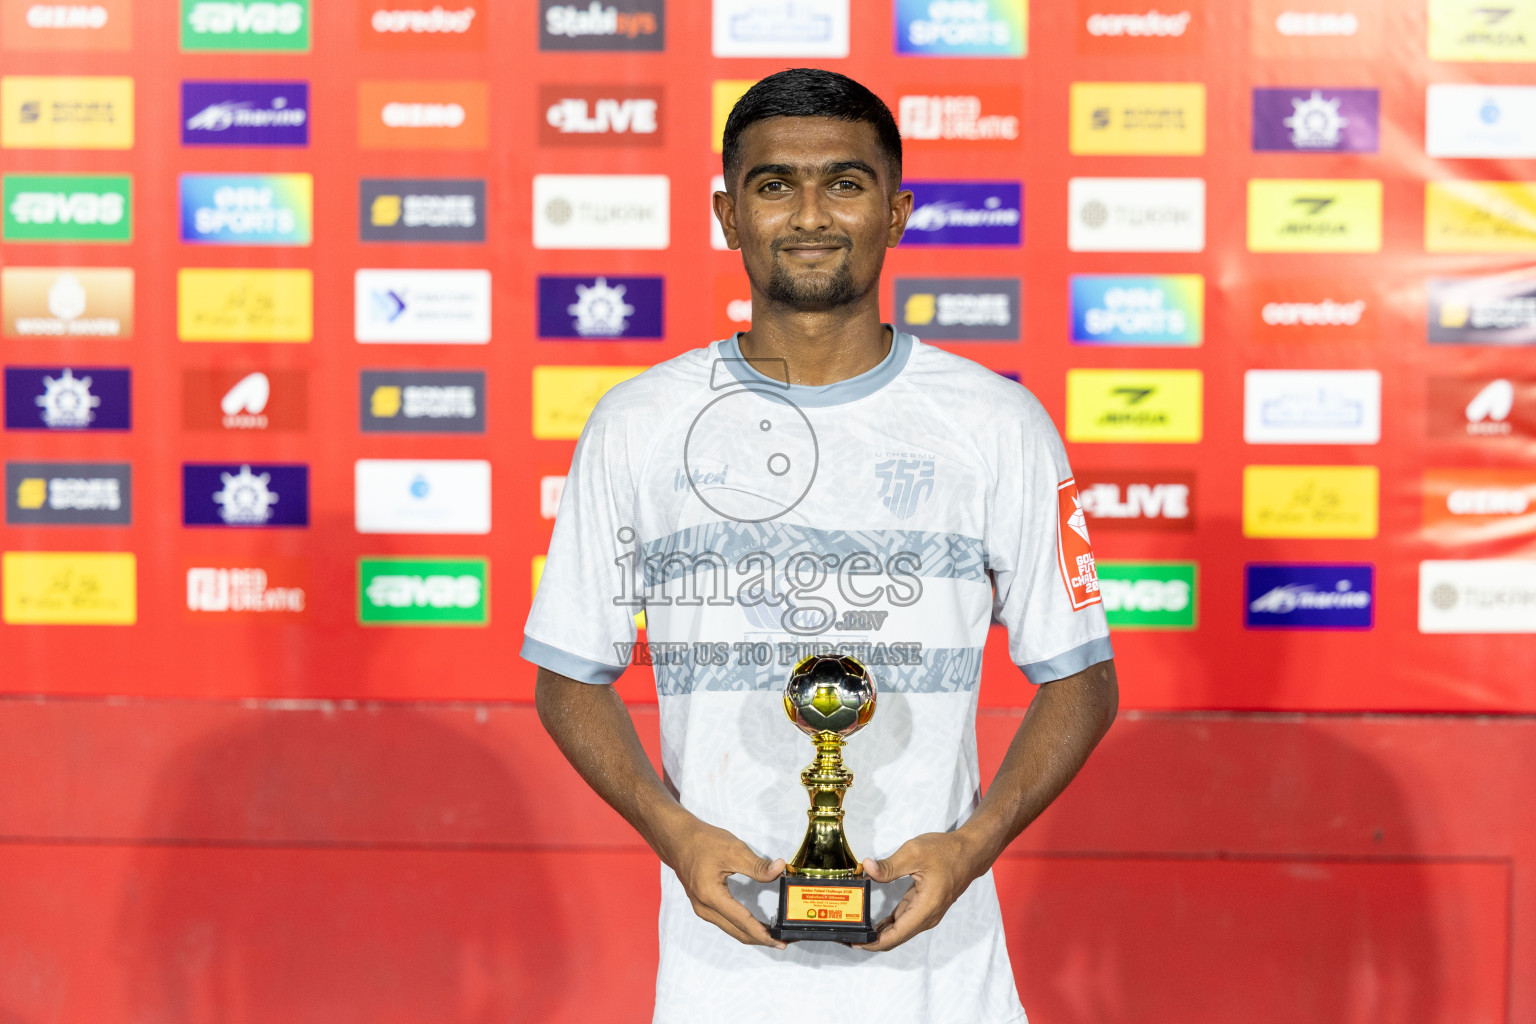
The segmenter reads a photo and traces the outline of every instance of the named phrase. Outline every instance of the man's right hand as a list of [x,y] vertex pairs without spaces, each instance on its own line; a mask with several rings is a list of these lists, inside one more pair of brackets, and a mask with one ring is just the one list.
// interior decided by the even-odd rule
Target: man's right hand
[[673,869],[688,895],[696,914],[744,944],[763,945],[784,949],[786,944],[771,937],[766,926],[730,893],[726,883],[729,875],[742,874],[762,883],[772,882],[783,873],[785,863],[782,858],[773,860],[755,854],[747,844],[726,830],[709,824],[689,815],[690,821],[669,833],[658,852]]

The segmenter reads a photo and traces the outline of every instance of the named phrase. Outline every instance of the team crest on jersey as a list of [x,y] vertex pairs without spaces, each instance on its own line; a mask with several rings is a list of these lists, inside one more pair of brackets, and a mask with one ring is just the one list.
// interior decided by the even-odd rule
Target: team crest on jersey
[[1077,611],[1101,601],[1097,573],[1086,521],[1074,478],[1069,478],[1058,484],[1058,556],[1061,573],[1073,610]]
[[879,497],[883,505],[899,519],[909,519],[933,491],[935,478],[935,459],[893,453],[892,457],[876,463],[874,467],[875,474],[880,483]]

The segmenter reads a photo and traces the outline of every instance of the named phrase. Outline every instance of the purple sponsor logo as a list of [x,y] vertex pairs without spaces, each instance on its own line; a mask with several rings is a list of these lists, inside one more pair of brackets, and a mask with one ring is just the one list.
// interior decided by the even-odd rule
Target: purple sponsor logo
[[1246,568],[1245,600],[1246,606],[1245,624],[1250,628],[1325,628],[1370,629],[1374,620],[1374,568],[1368,564],[1248,564]]
[[663,277],[624,277],[601,275],[593,277],[569,276],[540,276],[538,280],[538,336],[542,338],[609,339],[658,339],[663,337]]
[[131,371],[126,368],[75,367],[6,367],[5,372],[5,426],[7,430],[129,430],[131,426]]
[[309,86],[303,81],[269,82],[243,81],[183,81],[182,86],[182,144],[186,146],[212,145],[229,146],[307,146],[309,141]]
[[183,465],[183,523],[188,526],[240,527],[303,527],[309,524],[308,466],[300,464],[273,464],[251,463],[214,464],[188,463]]
[[914,206],[902,240],[903,245],[964,246],[1020,246],[1022,239],[1022,185],[1018,182],[912,182],[903,184],[914,193]]
[[1379,148],[1379,92],[1375,89],[1339,89],[1317,88],[1287,89],[1257,88],[1253,90],[1253,150],[1258,151],[1332,152],[1377,152]]

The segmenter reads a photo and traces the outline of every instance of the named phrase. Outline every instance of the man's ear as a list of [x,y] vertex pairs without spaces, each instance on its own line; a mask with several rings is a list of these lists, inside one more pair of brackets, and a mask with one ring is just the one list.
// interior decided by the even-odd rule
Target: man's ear
[[913,210],[914,196],[910,190],[898,190],[892,197],[890,207],[890,219],[887,242],[887,248],[894,248],[900,243],[907,223]]
[[714,213],[721,227],[728,248],[737,251],[740,247],[736,223],[736,210],[734,197],[728,191],[717,191],[712,194],[712,204]]

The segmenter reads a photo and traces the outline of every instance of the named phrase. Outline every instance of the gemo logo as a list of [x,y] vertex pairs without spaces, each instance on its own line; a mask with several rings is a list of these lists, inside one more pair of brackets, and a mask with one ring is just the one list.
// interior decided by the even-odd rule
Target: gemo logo
[[655,134],[658,129],[657,115],[658,103],[655,99],[635,98],[620,99],[600,98],[590,105],[584,98],[564,98],[549,107],[546,112],[546,123],[562,133],[597,134]]
[[423,103],[391,102],[384,105],[381,111],[381,120],[385,126],[395,128],[418,128],[457,127],[463,124],[466,118],[466,112],[463,106],[457,103]]
[[102,5],[62,4],[35,4],[28,7],[25,17],[27,27],[35,29],[100,29],[106,26],[110,14]]
[[305,6],[294,2],[216,2],[212,0],[203,0],[192,5],[187,14],[187,23],[195,32],[217,34],[289,35],[300,32],[304,26]]
[[1096,37],[1179,37],[1184,35],[1192,18],[1191,12],[1185,11],[1174,14],[1164,14],[1153,9],[1144,14],[1120,14],[1096,13],[1088,17],[1086,25],[1089,34]]
[[60,223],[113,225],[122,222],[126,212],[125,196],[118,193],[71,192],[17,192],[9,209],[16,222],[24,224],[51,224]]
[[1275,23],[1276,31],[1281,35],[1291,37],[1301,36],[1348,37],[1356,35],[1360,27],[1358,16],[1352,12],[1309,12],[1286,11],[1277,15]]

